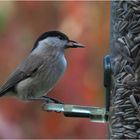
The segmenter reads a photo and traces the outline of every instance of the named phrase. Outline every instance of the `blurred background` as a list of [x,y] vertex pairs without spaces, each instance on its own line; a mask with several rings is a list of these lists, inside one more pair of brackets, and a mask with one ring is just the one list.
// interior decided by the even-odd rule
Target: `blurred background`
[[[62,78],[55,87],[49,94],[50,97],[53,97],[65,103],[83,105],[104,107],[103,69],[102,64],[104,55],[108,53],[109,47],[110,10],[110,4],[108,1],[84,2],[77,1],[53,2],[32,2],[26,1],[20,2],[8,1],[10,2],[0,1],[0,84],[1,86],[8,76],[29,53],[37,37],[44,32],[50,30],[59,30],[67,34],[70,38],[86,45],[86,49],[68,49],[65,53],[68,63],[67,70]],[[61,114],[44,112],[41,108],[41,102],[23,102],[11,97],[5,97],[0,99],[0,138],[63,138],[67,139],[73,138],[77,139],[88,138],[94,139],[95,138],[107,138],[107,124],[91,123],[88,119],[72,118],[66,118]]]

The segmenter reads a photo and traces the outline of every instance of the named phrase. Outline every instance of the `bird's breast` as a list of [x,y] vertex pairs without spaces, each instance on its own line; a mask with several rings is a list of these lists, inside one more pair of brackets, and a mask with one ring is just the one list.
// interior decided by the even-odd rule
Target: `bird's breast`
[[60,58],[62,62],[62,66],[63,65],[62,67],[64,67],[65,70],[67,66],[67,62],[64,55],[63,54],[62,58]]
[[62,54],[55,58],[52,57],[49,62],[50,62],[48,66],[45,67],[45,72],[44,76],[43,74],[41,74],[46,82],[45,82],[46,84],[44,85],[48,85],[47,87],[51,89],[60,78],[64,73],[66,69],[67,65],[67,62],[65,58],[64,54]]

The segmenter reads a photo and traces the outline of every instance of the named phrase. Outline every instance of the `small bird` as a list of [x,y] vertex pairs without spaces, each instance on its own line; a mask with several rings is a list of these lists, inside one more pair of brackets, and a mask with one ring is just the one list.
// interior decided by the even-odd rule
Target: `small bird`
[[30,53],[25,59],[15,70],[8,78],[6,82],[1,86],[0,91],[0,97],[4,95],[10,95],[15,96],[20,99],[25,101],[37,99],[44,99],[46,102],[51,103],[49,102],[59,103],[59,101],[57,100],[43,95],[47,95],[49,91],[53,88],[56,83],[64,73],[67,66],[67,62],[64,55],[64,50],[68,48],[82,48],[85,46],[81,44],[71,40],[63,33],[59,31],[48,31],[39,36],[39,37],[36,41],[31,52]]

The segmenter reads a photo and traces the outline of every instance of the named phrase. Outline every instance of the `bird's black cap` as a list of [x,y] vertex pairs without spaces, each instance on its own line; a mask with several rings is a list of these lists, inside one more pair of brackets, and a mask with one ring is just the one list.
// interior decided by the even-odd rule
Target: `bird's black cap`
[[40,41],[48,37],[57,37],[61,39],[62,40],[69,40],[69,38],[63,33],[59,31],[49,31],[47,32],[46,32],[40,35],[36,41],[33,47],[32,52],[37,46],[39,41]]

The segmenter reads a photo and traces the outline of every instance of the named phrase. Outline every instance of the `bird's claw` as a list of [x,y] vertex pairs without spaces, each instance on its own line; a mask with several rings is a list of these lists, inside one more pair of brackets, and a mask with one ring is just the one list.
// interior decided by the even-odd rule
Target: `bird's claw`
[[46,96],[42,96],[42,99],[47,103],[52,103],[61,104],[65,104],[53,98],[48,97]]
[[43,101],[42,100],[46,102],[44,103],[48,103],[46,104],[50,103],[63,104],[65,104],[53,98],[45,96],[41,96],[43,97],[33,98],[28,99],[30,100],[34,100],[32,101],[39,100]]

